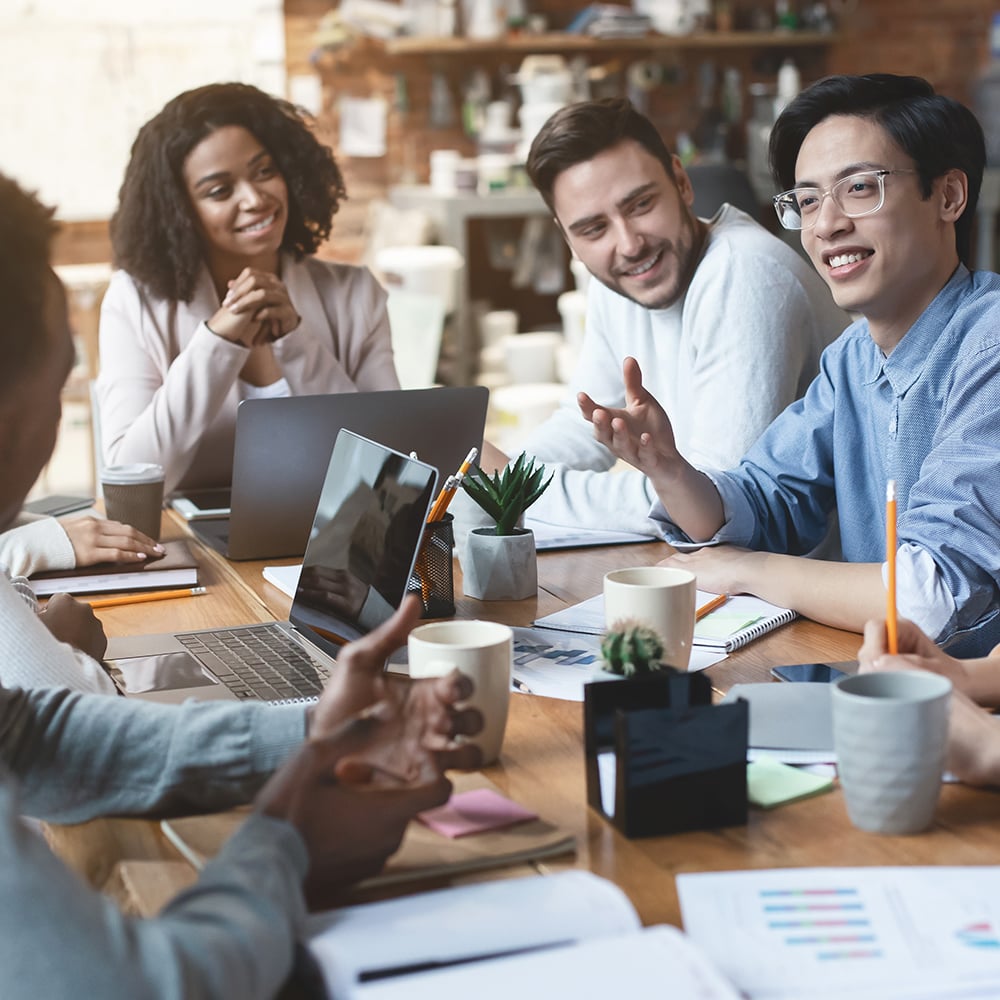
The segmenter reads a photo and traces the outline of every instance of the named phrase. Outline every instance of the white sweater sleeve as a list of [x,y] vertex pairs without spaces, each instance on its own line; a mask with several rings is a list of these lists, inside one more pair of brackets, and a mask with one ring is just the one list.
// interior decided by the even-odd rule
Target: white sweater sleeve
[[118,691],[100,663],[68,644],[57,641],[39,619],[35,609],[23,598],[5,573],[0,573],[0,685],[9,688],[63,687],[78,691],[114,695]]
[[562,404],[555,414],[532,432],[525,441],[524,451],[544,462],[553,474],[551,485],[530,510],[531,516],[550,523],[629,531],[657,535],[656,526],[647,517],[655,495],[643,474],[632,468],[607,475],[616,463],[616,457],[594,438],[592,426],[582,415],[577,404],[577,394],[584,390],[599,404],[615,407],[624,406],[624,389],[621,371],[623,357],[621,347],[615,347],[591,296],[588,302],[587,332],[575,372]]
[[24,522],[0,534],[0,566],[6,569],[11,576],[29,576],[35,573],[50,570],[72,569],[75,565],[75,554],[69,538],[57,519],[50,517],[29,517],[21,518]]

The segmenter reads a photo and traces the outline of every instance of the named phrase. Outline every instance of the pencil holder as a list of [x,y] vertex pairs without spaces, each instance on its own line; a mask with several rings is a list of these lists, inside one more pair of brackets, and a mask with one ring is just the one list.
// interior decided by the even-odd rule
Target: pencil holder
[[423,606],[422,618],[440,618],[453,616],[456,612],[454,596],[453,562],[452,555],[454,543],[453,518],[449,512],[439,520],[426,523],[420,549],[408,590],[420,594]]

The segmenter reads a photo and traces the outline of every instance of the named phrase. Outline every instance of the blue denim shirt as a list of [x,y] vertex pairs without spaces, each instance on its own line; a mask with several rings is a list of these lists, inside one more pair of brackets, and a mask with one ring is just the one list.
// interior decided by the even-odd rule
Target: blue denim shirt
[[[1000,640],[1000,275],[960,267],[887,358],[871,339],[866,319],[855,322],[823,353],[820,372],[803,398],[787,408],[770,426],[734,471],[710,474],[722,497],[727,520],[715,539],[760,550],[802,555],[822,541],[830,512],[837,507],[844,559],[854,562],[881,562],[885,555],[885,484],[892,477],[898,482],[899,610],[920,621],[928,592],[936,592],[934,613],[923,616],[938,640],[951,643],[960,655],[983,655]],[[663,522],[666,538],[686,538],[658,505],[652,515]]]

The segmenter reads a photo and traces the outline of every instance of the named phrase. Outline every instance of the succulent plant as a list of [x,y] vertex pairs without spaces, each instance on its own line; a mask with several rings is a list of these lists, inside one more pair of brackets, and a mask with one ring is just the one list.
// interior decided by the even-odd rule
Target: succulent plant
[[663,641],[655,630],[635,620],[626,619],[615,623],[601,638],[601,651],[604,670],[627,677],[673,669],[660,661],[664,651]]
[[513,464],[490,476],[481,469],[478,464],[474,465],[472,473],[463,480],[462,485],[465,491],[496,523],[496,535],[514,535],[517,523],[526,509],[539,498],[551,481],[551,476],[543,482],[545,466],[540,464],[536,467],[533,459],[528,459],[523,452]]

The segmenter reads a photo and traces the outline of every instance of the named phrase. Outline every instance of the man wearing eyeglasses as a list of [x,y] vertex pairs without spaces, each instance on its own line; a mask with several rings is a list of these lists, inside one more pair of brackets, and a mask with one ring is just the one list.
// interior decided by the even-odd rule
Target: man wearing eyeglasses
[[[807,89],[785,109],[771,133],[771,168],[785,191],[773,199],[784,227],[801,231],[802,245],[839,305],[861,315],[822,356],[820,373],[803,397],[776,419],[736,469],[722,474],[698,469],[680,454],[667,414],[643,387],[637,363],[626,361],[627,406],[613,410],[581,398],[581,409],[594,425],[596,438],[648,474],[661,501],[657,515],[669,538],[714,544],[695,553],[673,555],[667,562],[694,570],[703,590],[754,594],[828,624],[857,631],[885,605],[882,569],[886,540],[883,512],[887,479],[895,479],[898,493],[898,572],[900,612],[963,655],[983,655],[1000,640],[1000,499],[997,470],[1000,439],[1000,276],[968,270],[972,226],[985,160],[983,132],[971,112],[918,78],[877,75],[827,78]],[[844,563],[800,558],[818,543],[834,508],[839,513]]]

